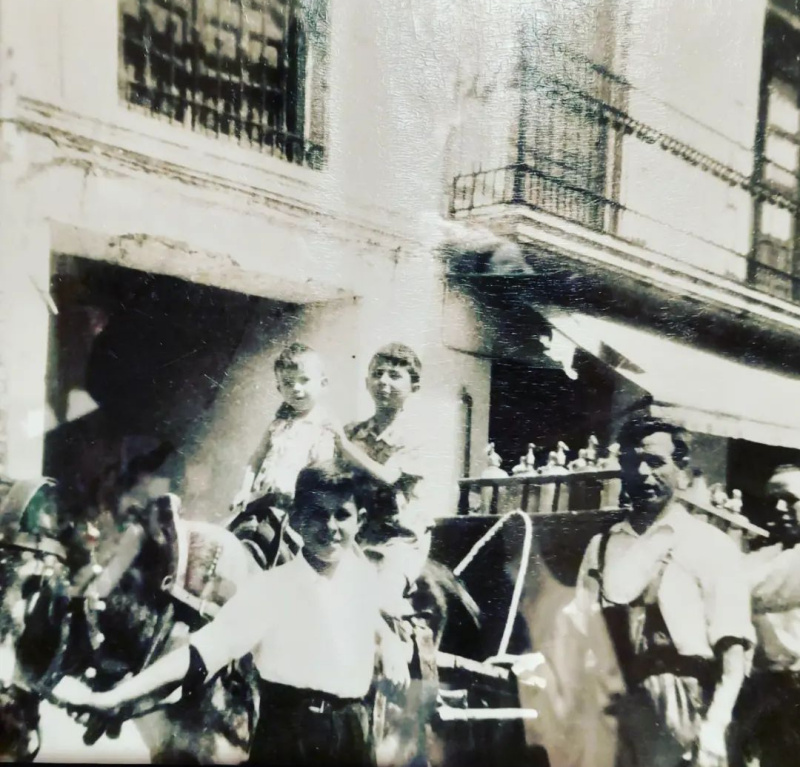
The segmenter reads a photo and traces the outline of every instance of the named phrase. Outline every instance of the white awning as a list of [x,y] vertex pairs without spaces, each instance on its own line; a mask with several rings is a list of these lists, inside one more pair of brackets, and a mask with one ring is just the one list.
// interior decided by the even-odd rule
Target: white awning
[[652,396],[652,413],[673,419],[691,431],[773,445],[800,449],[800,377],[778,374],[745,365],[719,355],[703,351],[654,333],[617,322],[581,314],[570,314],[544,311],[553,328],[575,344],[609,365]]

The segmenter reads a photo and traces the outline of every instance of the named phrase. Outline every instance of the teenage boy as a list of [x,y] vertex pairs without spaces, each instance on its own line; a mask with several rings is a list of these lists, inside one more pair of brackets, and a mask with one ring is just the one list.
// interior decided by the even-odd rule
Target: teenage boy
[[335,764],[368,765],[374,762],[369,713],[365,701],[371,686],[378,652],[384,678],[398,688],[408,686],[408,672],[397,640],[381,617],[372,564],[363,557],[355,541],[360,523],[352,477],[331,464],[303,468],[297,479],[293,524],[304,540],[302,554],[284,565],[257,573],[226,603],[213,621],[191,635],[190,644],[171,652],[140,673],[106,692],[93,692],[72,678],[62,681],[53,693],[57,701],[71,708],[112,711],[151,693],[183,684],[183,696],[190,695],[229,663],[252,651],[261,680],[261,710],[250,753],[251,764]]

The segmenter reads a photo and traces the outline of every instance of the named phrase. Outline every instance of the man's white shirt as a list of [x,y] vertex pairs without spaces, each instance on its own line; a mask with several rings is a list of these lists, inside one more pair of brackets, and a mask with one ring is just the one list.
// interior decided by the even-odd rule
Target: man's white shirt
[[[741,639],[751,644],[755,641],[750,609],[750,593],[742,553],[724,533],[705,522],[694,517],[679,503],[673,502],[664,515],[642,535],[637,534],[627,520],[612,526],[606,553],[606,570],[617,569],[616,582],[625,586],[619,595],[608,589],[604,593],[611,602],[634,603],[661,567],[664,571],[655,597],[675,647],[681,655],[712,658],[714,645],[724,637]],[[589,543],[579,575],[577,602],[586,605],[597,601],[598,583],[589,573],[598,567],[600,535]]]

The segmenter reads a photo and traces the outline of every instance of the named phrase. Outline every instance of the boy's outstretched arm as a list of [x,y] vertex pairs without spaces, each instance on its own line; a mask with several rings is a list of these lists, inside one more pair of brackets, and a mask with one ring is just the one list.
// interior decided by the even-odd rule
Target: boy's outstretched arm
[[122,682],[110,690],[97,692],[76,679],[68,677],[62,680],[54,689],[52,694],[58,704],[76,708],[85,708],[103,711],[111,711],[162,690],[166,693],[178,685],[188,673],[190,661],[190,652],[188,644],[167,654],[138,674]]
[[[232,661],[237,660],[253,649],[269,627],[267,623],[272,616],[266,603],[260,572],[250,578],[220,610],[215,619],[191,635],[191,645],[195,646],[206,668],[207,678],[214,676],[219,670]],[[188,645],[172,651],[135,676],[124,681],[112,689],[104,692],[95,692],[75,679],[65,679],[52,691],[56,702],[73,707],[82,707],[109,711],[157,692],[165,694],[183,681],[190,669],[191,656]],[[254,615],[254,607],[264,606],[265,612]]]

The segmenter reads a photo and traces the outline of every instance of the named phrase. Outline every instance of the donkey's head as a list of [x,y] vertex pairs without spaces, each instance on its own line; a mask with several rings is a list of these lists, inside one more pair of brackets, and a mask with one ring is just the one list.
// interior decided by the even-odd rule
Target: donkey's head
[[67,553],[59,540],[59,522],[54,483],[43,478],[17,482],[0,477],[0,759],[30,760],[38,749],[39,700],[60,678],[64,649],[69,629],[69,570],[66,563]]

